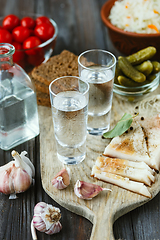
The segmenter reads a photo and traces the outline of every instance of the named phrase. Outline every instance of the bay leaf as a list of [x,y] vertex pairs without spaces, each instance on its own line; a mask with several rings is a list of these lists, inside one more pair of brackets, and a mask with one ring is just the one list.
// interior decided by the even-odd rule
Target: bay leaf
[[123,116],[117,123],[113,129],[109,131],[104,133],[103,136],[105,138],[114,138],[114,137],[122,135],[124,132],[128,130],[131,125],[133,121],[133,116],[131,114],[127,113],[126,112]]

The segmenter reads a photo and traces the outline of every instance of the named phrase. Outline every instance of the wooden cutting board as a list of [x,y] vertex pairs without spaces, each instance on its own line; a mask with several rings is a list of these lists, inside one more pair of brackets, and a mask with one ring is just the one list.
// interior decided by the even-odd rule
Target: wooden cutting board
[[[52,178],[63,168],[63,164],[57,159],[55,142],[53,126],[51,112],[50,108],[39,106],[40,130],[40,152],[41,172],[42,184],[44,189],[49,196],[62,206],[75,213],[85,217],[93,223],[92,233],[90,239],[95,240],[99,239],[110,240],[114,240],[113,229],[113,223],[121,216],[143,204],[151,200],[151,199],[144,197],[108,183],[104,183],[95,179],[90,176],[92,167],[97,157],[103,152],[105,147],[110,141],[106,139],[103,139],[99,136],[95,136],[87,135],[87,154],[85,160],[81,163],[79,165],[69,166],[71,173],[71,183],[65,190],[58,190],[53,187],[51,183]],[[97,184],[103,187],[112,189],[112,192],[108,191],[109,192],[104,191],[91,200],[83,200],[78,198],[74,193],[74,185],[78,179],[81,180]],[[113,101],[111,125],[113,126],[120,119],[124,112],[129,112],[134,113],[136,104],[122,101],[114,96]],[[148,101],[147,108],[145,103],[141,105],[141,111],[145,109],[146,115],[151,114],[151,108],[156,114],[160,108],[160,96],[157,101],[155,96]],[[160,190],[160,174],[156,174],[156,181],[149,189],[152,194],[153,199]]]

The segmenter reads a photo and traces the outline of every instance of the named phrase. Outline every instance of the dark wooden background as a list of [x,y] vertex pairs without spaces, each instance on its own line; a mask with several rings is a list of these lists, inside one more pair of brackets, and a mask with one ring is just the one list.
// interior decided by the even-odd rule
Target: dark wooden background
[[[23,11],[26,15],[29,13],[38,13],[52,18],[57,22],[59,30],[57,43],[53,55],[58,54],[65,49],[69,50],[78,55],[85,50],[95,48],[106,49],[118,56],[119,52],[114,47],[110,41],[107,31],[100,18],[100,9],[106,0],[0,0],[0,17],[11,13],[16,14]],[[18,195],[18,199],[14,200],[10,200],[4,194],[0,193],[0,240],[31,240],[30,224],[33,214],[34,207],[37,202],[42,201],[52,204],[60,208],[62,215],[61,221],[63,228],[61,232],[55,235],[49,236],[43,233],[37,232],[38,238],[40,240],[89,240],[92,229],[92,224],[87,220],[61,207],[48,196],[44,191],[41,184],[40,167],[40,155],[39,136],[34,139],[27,142],[15,148],[13,148],[19,152],[26,150],[36,169],[36,180],[34,186],[24,193]],[[116,221],[113,228],[115,239],[132,240],[160,240],[160,193],[155,198],[146,204],[123,216]],[[11,151],[4,151],[0,150],[0,167],[11,160]]]

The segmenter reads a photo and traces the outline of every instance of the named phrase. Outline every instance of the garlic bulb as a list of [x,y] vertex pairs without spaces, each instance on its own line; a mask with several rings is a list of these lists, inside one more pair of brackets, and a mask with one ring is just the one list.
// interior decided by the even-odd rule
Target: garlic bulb
[[91,199],[100,193],[101,191],[106,190],[111,191],[111,189],[103,188],[102,188],[99,186],[95,184],[89,183],[83,181],[77,180],[76,185],[75,183],[74,191],[77,197],[81,198],[82,199],[90,200]]
[[63,189],[67,187],[70,183],[70,169],[68,168],[65,169],[65,168],[61,170],[52,180],[52,185],[56,188],[60,190],[61,189]]
[[36,238],[36,233],[35,228],[41,232],[44,232],[49,235],[57,233],[62,229],[62,226],[60,222],[59,221],[61,217],[60,210],[60,209],[53,206],[44,202],[40,202],[35,206],[34,211],[34,215],[31,224],[31,230],[32,236],[34,240],[38,238]]
[[0,185],[0,192],[4,193],[5,194],[10,194],[10,195],[9,199],[13,199],[17,198],[16,195],[16,193],[24,192],[25,191],[29,188],[31,184],[33,179],[32,179],[35,175],[35,170],[33,165],[31,161],[25,156],[27,152],[23,152],[19,155],[14,149],[11,154],[14,159],[15,160],[11,161],[3,166],[0,167],[0,180],[1,178]]

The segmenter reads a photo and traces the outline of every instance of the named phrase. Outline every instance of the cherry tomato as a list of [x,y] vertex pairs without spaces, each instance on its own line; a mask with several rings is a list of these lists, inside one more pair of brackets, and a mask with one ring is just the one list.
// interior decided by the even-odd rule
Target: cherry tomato
[[10,32],[8,30],[1,28],[0,31],[0,43],[12,43],[12,36]]
[[15,48],[15,53],[13,55],[13,61],[17,63],[19,63],[19,61],[21,61],[25,56],[25,54],[22,46],[21,43],[17,42],[13,42],[12,44]]
[[30,29],[30,36],[35,36],[34,31],[34,29]]
[[30,29],[33,29],[35,26],[35,20],[33,18],[29,17],[25,17],[21,19],[21,26],[26,27]]
[[34,55],[38,53],[37,52],[41,49],[28,50],[26,49],[28,49],[33,48],[41,44],[41,42],[39,38],[35,36],[30,36],[30,37],[26,39],[23,43],[23,49],[27,50],[27,52],[26,50],[26,54],[30,55]]
[[13,38],[16,42],[20,42],[20,43],[24,42],[24,40],[28,38],[30,35],[30,30],[28,28],[21,26],[17,26],[17,27],[13,29],[12,34]]
[[53,38],[53,35],[55,31],[55,30],[51,23],[43,23],[35,27],[34,32],[34,34],[38,37],[44,42],[51,38],[52,36]]
[[2,24],[3,28],[7,29],[7,30],[11,31],[20,24],[20,20],[16,15],[10,14],[11,15],[7,15],[3,20]]
[[44,56],[44,52],[42,48],[40,49],[39,49],[38,53],[34,55],[28,55],[27,58],[28,63],[34,66],[38,66],[39,65],[45,60]]
[[39,25],[43,23],[50,23],[50,21],[48,17],[44,16],[39,16],[41,17],[37,17],[35,21],[36,21],[36,25]]

